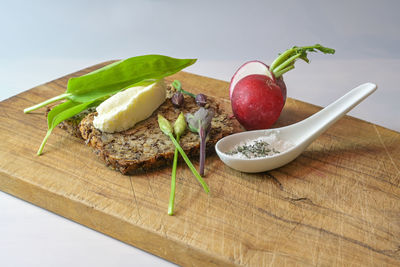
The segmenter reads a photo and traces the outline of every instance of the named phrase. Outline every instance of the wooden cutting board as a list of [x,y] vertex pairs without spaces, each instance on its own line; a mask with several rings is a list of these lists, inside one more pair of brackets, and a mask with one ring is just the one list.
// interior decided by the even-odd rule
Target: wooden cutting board
[[[68,78],[85,74],[107,63],[103,63],[42,85],[8,99],[0,103],[0,189],[8,193],[144,250],[181,265],[212,266],[246,265],[251,266],[280,265],[334,265],[345,266],[376,265],[400,265],[400,133],[350,117],[344,117],[321,136],[295,161],[277,170],[258,174],[246,174],[235,171],[224,165],[216,155],[207,158],[206,180],[212,191],[207,196],[183,163],[177,170],[176,216],[167,216],[171,167],[141,175],[125,176],[104,166],[88,146],[60,129],[55,130],[49,140],[41,157],[35,155],[45,133],[47,126],[43,109],[28,115],[21,112],[25,108],[59,94],[65,90]],[[179,79],[187,90],[206,93],[220,98],[223,105],[230,111],[228,97],[228,83],[187,73],[181,72],[168,79]],[[287,125],[301,120],[316,112],[321,108],[289,98],[277,126]]]

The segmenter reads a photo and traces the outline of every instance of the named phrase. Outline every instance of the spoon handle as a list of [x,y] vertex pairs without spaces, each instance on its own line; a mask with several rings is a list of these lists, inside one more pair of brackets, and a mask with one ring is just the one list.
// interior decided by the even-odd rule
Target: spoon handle
[[320,111],[316,113],[308,118],[297,124],[295,128],[300,127],[301,131],[305,131],[303,142],[306,147],[321,134],[325,131],[334,123],[343,116],[367,97],[374,92],[377,88],[376,84],[370,83],[365,83],[353,89],[349,92],[343,96]]

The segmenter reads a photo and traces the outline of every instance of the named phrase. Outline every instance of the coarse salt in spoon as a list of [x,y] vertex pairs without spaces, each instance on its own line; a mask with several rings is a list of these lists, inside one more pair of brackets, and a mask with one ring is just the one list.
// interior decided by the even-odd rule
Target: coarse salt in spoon
[[[304,120],[294,124],[280,128],[273,129],[248,131],[235,134],[225,137],[218,141],[215,147],[217,153],[220,159],[228,166],[236,170],[249,173],[256,173],[271,170],[282,166],[290,162],[299,156],[315,139],[329,128],[334,123],[362,101],[376,90],[377,86],[372,83],[365,83],[355,88],[325,108]],[[270,136],[274,136],[276,142],[284,142],[283,147],[287,149],[269,156],[249,158],[245,157],[240,157],[230,152],[238,145],[258,139],[267,138]]]

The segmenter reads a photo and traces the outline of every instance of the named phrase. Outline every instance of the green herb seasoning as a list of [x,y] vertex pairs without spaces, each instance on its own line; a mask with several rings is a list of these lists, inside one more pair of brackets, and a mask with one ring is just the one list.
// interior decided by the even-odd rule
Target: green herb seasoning
[[231,155],[240,158],[245,158],[249,159],[254,158],[259,158],[271,156],[278,154],[284,151],[289,149],[293,146],[290,142],[278,139],[275,133],[271,135],[257,138],[258,139],[251,140],[241,143],[237,145],[231,150],[226,154]]
[[271,148],[270,144],[265,141],[259,140],[258,140],[253,143],[255,144],[246,144],[239,146],[238,146],[230,152],[228,153],[232,155],[237,154],[241,154],[245,156],[246,158],[250,158],[263,157],[273,155],[281,152],[273,148]]

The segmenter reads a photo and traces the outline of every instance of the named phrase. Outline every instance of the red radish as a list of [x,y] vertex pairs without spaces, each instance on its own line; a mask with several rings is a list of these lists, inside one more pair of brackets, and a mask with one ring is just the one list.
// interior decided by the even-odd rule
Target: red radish
[[318,50],[324,53],[334,54],[335,50],[330,48],[326,48],[318,44],[313,46],[299,47],[294,47],[279,55],[273,62],[270,67],[259,61],[251,61],[244,64],[238,69],[231,79],[230,90],[230,96],[233,113],[236,118],[246,130],[266,129],[272,126],[278,118],[282,110],[286,100],[286,86],[281,75],[293,69],[295,61],[299,58],[309,63],[307,56],[307,52],[315,52]]
[[232,94],[236,85],[238,81],[245,77],[250,75],[257,74],[265,75],[274,80],[275,80],[281,89],[284,100],[285,102],[286,98],[286,86],[283,80],[283,77],[281,76],[277,79],[276,80],[274,76],[269,70],[269,66],[260,61],[254,60],[255,61],[251,61],[247,62],[240,67],[233,76],[231,80],[230,87],[230,98],[232,98]]
[[231,100],[232,102],[232,108],[235,116],[245,129],[251,130],[267,128],[273,124],[278,118],[285,103],[281,89],[274,80],[264,74],[252,74],[243,78],[237,83],[236,88]]

